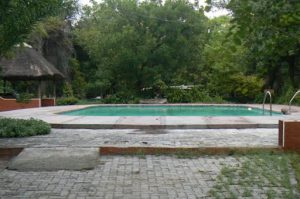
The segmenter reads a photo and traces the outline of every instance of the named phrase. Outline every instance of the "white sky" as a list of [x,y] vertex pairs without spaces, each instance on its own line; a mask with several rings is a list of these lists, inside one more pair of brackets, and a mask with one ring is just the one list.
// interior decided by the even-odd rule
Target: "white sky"
[[[210,18],[217,17],[219,16],[228,14],[228,11],[224,10],[220,10],[221,9],[217,10],[213,10],[207,13],[205,13],[206,16]],[[85,5],[89,4],[89,0],[79,0],[79,2],[81,5]],[[205,0],[199,0],[199,4],[201,5],[205,5]],[[97,0],[95,1],[99,1],[101,0]]]

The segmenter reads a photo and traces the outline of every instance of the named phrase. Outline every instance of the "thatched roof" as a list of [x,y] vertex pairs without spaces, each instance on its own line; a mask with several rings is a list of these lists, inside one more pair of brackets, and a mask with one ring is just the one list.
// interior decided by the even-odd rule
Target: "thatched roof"
[[60,79],[64,78],[63,74],[60,72],[39,53],[33,49],[28,47],[22,48],[16,48],[16,55],[11,59],[2,58],[0,61],[0,69],[1,67],[0,75],[3,79],[10,80],[43,80],[56,79]]

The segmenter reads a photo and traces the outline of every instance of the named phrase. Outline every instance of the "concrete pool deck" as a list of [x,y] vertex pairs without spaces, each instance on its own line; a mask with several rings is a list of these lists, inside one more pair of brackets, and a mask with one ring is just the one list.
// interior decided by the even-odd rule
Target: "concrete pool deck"
[[[58,114],[62,112],[86,108],[93,106],[108,106],[108,104],[98,105],[83,105],[61,106],[37,108],[17,110],[4,112],[0,112],[0,117],[5,117],[26,119],[33,118],[42,120],[50,124],[54,128],[98,129],[153,129],[157,128],[164,129],[213,129],[236,128],[277,128],[279,120],[300,120],[300,107],[292,106],[292,115],[260,116],[219,116],[215,117],[191,116],[74,116]],[[255,108],[260,108],[263,106],[259,104],[221,104],[227,106],[245,106]],[[288,105],[273,105],[273,111],[280,112],[282,108],[288,108]],[[165,104],[169,106],[177,105],[211,105],[213,106],[218,104]],[[116,106],[128,106],[126,105],[113,105]],[[152,105],[141,105],[144,106],[154,106]],[[266,105],[266,110],[268,110],[268,105]]]

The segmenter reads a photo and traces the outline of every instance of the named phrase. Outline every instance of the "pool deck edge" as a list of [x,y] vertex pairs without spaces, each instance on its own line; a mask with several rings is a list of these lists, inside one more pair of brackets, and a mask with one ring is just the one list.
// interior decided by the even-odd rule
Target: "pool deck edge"
[[279,124],[254,124],[256,123],[248,124],[211,124],[207,125],[203,124],[181,125],[183,124],[165,125],[146,125],[140,124],[130,125],[118,124],[114,125],[106,124],[70,124],[52,123],[51,126],[52,128],[63,129],[238,129],[265,128],[277,128]]
[[[214,117],[192,116],[141,116],[143,117],[135,116],[74,116],[58,114],[59,113],[67,111],[75,110],[98,105],[75,105],[71,106],[61,106],[26,109],[4,112],[0,112],[0,117],[7,117],[25,119],[33,118],[42,120],[50,124],[54,128],[86,129],[224,129],[233,128],[237,129],[248,128],[278,128],[278,120],[300,120],[300,107],[295,106],[291,107],[294,112],[290,115],[270,116],[220,116]],[[244,106],[256,108],[261,108],[261,104],[221,104],[227,106]],[[204,105],[219,106],[220,104],[166,104],[169,105],[180,105],[184,106],[187,105],[191,106],[196,105]],[[279,111],[283,108],[287,108],[287,105],[273,105],[273,111]]]

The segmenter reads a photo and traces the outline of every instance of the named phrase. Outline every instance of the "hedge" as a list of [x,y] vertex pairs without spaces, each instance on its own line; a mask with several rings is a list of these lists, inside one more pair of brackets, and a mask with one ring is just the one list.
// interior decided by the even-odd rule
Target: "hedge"
[[40,135],[49,134],[51,130],[51,126],[47,123],[43,121],[34,119],[32,118],[28,120],[22,119],[2,118],[0,118],[0,137],[4,138],[7,137],[24,137],[29,136]]

